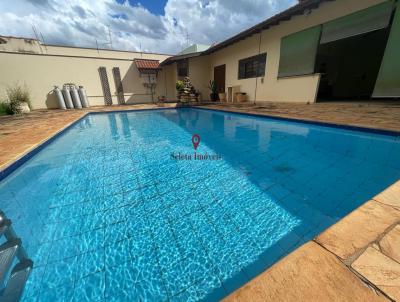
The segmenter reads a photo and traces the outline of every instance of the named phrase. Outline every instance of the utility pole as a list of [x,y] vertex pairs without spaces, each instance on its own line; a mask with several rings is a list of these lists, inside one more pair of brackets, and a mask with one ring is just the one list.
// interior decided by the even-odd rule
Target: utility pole
[[187,46],[185,47],[189,47],[189,34],[186,28],[186,36]]

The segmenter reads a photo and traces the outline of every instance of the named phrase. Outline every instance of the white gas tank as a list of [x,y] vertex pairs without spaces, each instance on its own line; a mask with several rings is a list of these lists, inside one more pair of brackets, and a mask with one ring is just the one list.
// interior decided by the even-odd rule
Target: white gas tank
[[78,109],[81,109],[82,107],[78,93],[77,89],[75,88],[77,87],[72,86],[70,89],[71,94],[74,107]]
[[62,93],[64,98],[65,104],[67,109],[73,109],[74,107],[71,97],[69,89],[67,86],[64,86],[62,90]]
[[78,91],[81,102],[83,108],[88,108],[90,106],[87,98],[86,92],[83,86],[79,86],[79,87]]
[[57,98],[59,109],[67,110],[66,109],[66,105],[64,99],[64,98],[61,91],[58,86],[55,86],[53,91]]

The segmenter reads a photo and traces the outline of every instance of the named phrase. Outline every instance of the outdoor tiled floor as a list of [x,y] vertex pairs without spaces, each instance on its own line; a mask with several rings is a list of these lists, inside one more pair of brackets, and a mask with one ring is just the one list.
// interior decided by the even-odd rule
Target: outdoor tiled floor
[[338,124],[350,125],[378,129],[382,129],[400,131],[400,101],[396,102],[354,103],[320,103],[307,105],[303,104],[289,103],[257,103],[256,105],[248,103],[227,103],[205,106],[209,108],[260,114],[292,118],[304,120],[317,121]]
[[[295,300],[320,301],[375,301],[400,300],[400,266],[398,250],[400,239],[400,181],[343,219],[312,241],[306,244],[276,264],[268,270],[226,298],[227,301],[291,301]],[[309,105],[265,103],[256,105],[246,104],[223,104],[207,105],[208,108],[254,113],[341,124],[400,131],[400,103],[364,104],[346,103],[329,103]],[[15,160],[85,114],[84,110],[78,111],[41,110],[22,117],[0,117],[0,169],[3,169]],[[89,109],[94,111],[157,108],[156,104],[155,105],[119,106],[95,108]],[[102,283],[101,279],[93,281]]]

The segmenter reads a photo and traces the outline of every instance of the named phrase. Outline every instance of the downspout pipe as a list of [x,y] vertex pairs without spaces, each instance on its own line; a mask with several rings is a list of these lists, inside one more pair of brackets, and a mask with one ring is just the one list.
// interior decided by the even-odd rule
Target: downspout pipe
[[[257,97],[258,83],[258,75],[256,78],[255,86],[254,101],[253,103],[256,104]],[[261,53],[261,45],[262,31],[260,31],[259,36],[258,54],[259,56]]]

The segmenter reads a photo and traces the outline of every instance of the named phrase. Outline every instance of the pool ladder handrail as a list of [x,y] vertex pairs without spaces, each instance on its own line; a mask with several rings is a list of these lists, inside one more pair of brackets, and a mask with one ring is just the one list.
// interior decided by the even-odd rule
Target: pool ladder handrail
[[[0,210],[0,238],[4,235],[6,242],[0,245],[0,301],[9,302],[13,302],[20,301],[26,282],[33,267],[33,261],[29,259],[25,250],[22,245],[21,239],[17,237],[13,228],[11,220]],[[10,270],[16,257],[20,261]]]

